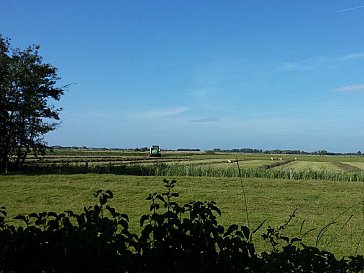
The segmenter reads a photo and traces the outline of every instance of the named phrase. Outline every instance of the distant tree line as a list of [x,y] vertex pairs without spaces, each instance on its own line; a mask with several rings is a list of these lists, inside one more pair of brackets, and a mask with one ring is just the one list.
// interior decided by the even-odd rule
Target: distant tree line
[[207,151],[209,152],[213,152],[214,153],[218,152],[225,153],[245,153],[276,154],[296,154],[317,155],[362,155],[361,151],[355,152],[341,153],[337,153],[331,152],[324,150],[320,150],[309,152],[301,150],[287,150],[275,149],[271,150],[255,149],[251,148],[231,149],[222,149],[216,148],[212,150]]
[[176,150],[179,151],[200,151],[200,149],[194,149],[190,148],[192,149],[186,148],[180,148]]
[[[55,145],[51,147],[52,149],[67,150],[102,150],[114,150],[127,151],[140,152],[144,152],[149,151],[149,147],[144,146],[146,147],[126,148],[103,148],[97,147],[77,146],[65,146]],[[193,148],[179,148],[175,150],[169,149],[162,149],[160,150],[169,151],[179,151],[192,152],[196,152],[201,151],[201,149]]]
[[[225,149],[215,148],[211,150],[204,151],[209,154],[220,153],[241,153],[264,154],[293,154],[316,155],[362,155],[361,151],[354,152],[340,153],[330,152],[326,150],[320,150],[309,152],[301,150],[292,150],[288,149],[284,150],[278,149],[267,150],[251,148],[243,148]],[[66,147],[57,145],[50,148],[55,149],[64,149],[95,150],[115,150],[137,152],[145,152],[149,151],[149,147],[125,148],[103,148],[80,146],[82,147],[74,146]],[[173,151],[196,152],[201,151],[201,149],[193,148],[178,148],[174,150],[170,149],[161,149],[167,151]]]

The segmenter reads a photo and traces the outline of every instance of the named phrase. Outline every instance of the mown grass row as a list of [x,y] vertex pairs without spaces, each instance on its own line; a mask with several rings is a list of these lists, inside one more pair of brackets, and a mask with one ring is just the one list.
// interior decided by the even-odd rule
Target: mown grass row
[[227,168],[219,168],[212,165],[192,165],[156,163],[157,164],[142,164],[120,165],[111,165],[113,164],[104,165],[68,164],[52,164],[40,166],[25,166],[21,171],[28,174],[75,174],[86,173],[111,174],[145,176],[181,176],[204,177],[228,177],[263,178],[292,179],[299,180],[318,180],[341,181],[359,181],[364,182],[364,172],[333,172],[322,170],[311,170],[297,171],[284,169],[266,168],[241,168],[240,173],[238,168],[234,166]]
[[117,157],[71,157],[67,158],[48,158],[44,160],[28,160],[27,163],[30,164],[36,164],[40,165],[47,164],[57,164],[80,163],[124,163],[128,164],[147,163],[151,162],[152,163],[157,161],[162,163],[167,162],[171,162],[186,161],[189,159],[177,158],[167,158],[163,159],[157,158],[153,158],[141,157],[137,158]]
[[331,163],[338,167],[346,171],[353,172],[357,172],[362,170],[358,167],[348,164],[341,162],[333,162]]

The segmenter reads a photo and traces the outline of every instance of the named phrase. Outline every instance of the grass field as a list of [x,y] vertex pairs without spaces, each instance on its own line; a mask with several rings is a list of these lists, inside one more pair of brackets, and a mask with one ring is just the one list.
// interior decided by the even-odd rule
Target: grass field
[[[284,222],[294,209],[298,209],[294,220],[286,231],[289,236],[299,236],[302,222],[305,221],[301,234],[312,228],[317,228],[306,236],[305,242],[314,245],[320,230],[339,216],[335,223],[329,227],[318,244],[320,248],[332,251],[339,256],[354,254],[357,249],[359,254],[364,254],[364,241],[361,237],[364,227],[364,185],[360,182],[333,182],[329,181],[269,179],[248,178],[241,181],[237,178],[193,177],[165,177],[170,179],[177,178],[177,186],[176,191],[182,194],[178,201],[185,202],[196,200],[215,200],[222,211],[221,223],[225,225],[234,223],[247,225],[242,184],[246,193],[249,220],[251,229],[255,228],[266,219],[266,223],[257,234],[261,234],[268,225],[276,226]],[[149,177],[127,176],[108,174],[77,174],[73,175],[0,175],[0,205],[6,206],[9,214],[9,219],[17,214],[52,210],[59,212],[70,209],[80,211],[83,206],[90,205],[97,201],[92,194],[98,189],[111,189],[116,195],[111,204],[130,216],[130,222],[133,230],[138,231],[139,227],[138,222],[141,215],[148,212],[149,204],[145,199],[148,194],[157,191],[163,191],[162,181],[164,177]],[[267,246],[256,236],[258,246],[262,249]]]
[[331,162],[324,162],[304,161],[300,161],[296,160],[298,161],[293,161],[285,165],[277,167],[277,169],[291,169],[294,171],[303,171],[307,170],[316,171],[324,171],[339,172],[343,170]]
[[[364,182],[364,156],[322,156],[278,154],[280,155],[268,154],[215,153],[163,151],[161,158],[148,157],[146,152],[136,152],[117,150],[108,150],[72,149],[70,150],[56,150],[42,158],[38,159],[30,156],[27,160],[23,173],[34,174],[73,174],[88,173],[109,174],[151,176],[155,175],[176,176],[239,177],[254,178],[302,179],[307,180],[312,179],[338,181],[357,181]],[[239,162],[240,172],[237,168],[237,160]]]
[[[186,152],[164,151],[161,158],[148,158],[145,152],[134,152],[118,150],[87,150],[78,149],[76,150],[55,150],[51,153],[48,153],[45,157],[37,159],[31,156],[28,157],[27,163],[35,163],[37,162],[42,164],[47,163],[81,162],[104,163],[121,163],[158,162],[160,161],[173,163],[178,162],[188,162],[192,164],[203,164],[223,162],[239,160],[243,168],[246,162],[247,167],[253,167],[249,165],[250,160],[254,168],[260,164],[255,165],[254,163],[263,162],[266,164],[273,163],[282,160],[296,161],[301,164],[300,169],[307,167],[313,169],[329,169],[333,166],[330,163],[342,162],[363,168],[364,164],[364,156],[324,156],[302,155],[295,155],[281,154],[277,155],[269,154],[252,154],[230,153],[217,153],[211,154],[203,152]],[[305,165],[304,162],[320,163],[315,166]]]
[[[161,158],[148,158],[145,152],[129,152],[117,150],[78,150],[56,150],[42,159],[38,159],[30,156],[27,161],[28,168],[22,174],[0,175],[0,206],[5,204],[9,213],[9,220],[17,214],[53,210],[59,212],[69,209],[79,211],[85,206],[96,202],[93,193],[98,189],[112,189],[115,195],[112,205],[130,216],[130,223],[134,231],[139,231],[139,217],[148,212],[149,204],[145,199],[150,192],[163,191],[162,182],[163,178],[177,178],[177,191],[181,194],[180,203],[195,200],[216,201],[223,213],[220,222],[226,226],[233,223],[248,225],[246,210],[244,203],[243,189],[246,193],[250,228],[255,229],[261,222],[266,221],[256,237],[258,247],[264,250],[267,246],[259,237],[269,225],[278,226],[286,220],[295,208],[297,210],[296,217],[285,232],[290,236],[299,236],[308,230],[315,229],[305,237],[305,242],[333,252],[339,256],[364,253],[364,156],[331,156],[218,153],[164,151]],[[320,231],[329,224],[320,240],[316,242]],[[242,171],[238,171],[237,160]],[[243,177],[247,177],[240,180],[239,173]]]
[[356,167],[364,171],[364,162],[343,162],[345,163]]

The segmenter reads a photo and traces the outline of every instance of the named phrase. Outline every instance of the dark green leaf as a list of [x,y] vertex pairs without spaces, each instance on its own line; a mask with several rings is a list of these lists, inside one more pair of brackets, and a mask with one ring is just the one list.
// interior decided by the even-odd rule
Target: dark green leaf
[[294,237],[296,238],[292,238],[291,241],[291,243],[303,241],[301,239]]
[[162,197],[164,196],[158,195],[157,194],[156,198],[163,202],[165,202],[165,199]]
[[107,190],[106,192],[109,196],[109,198],[113,198],[113,192],[111,190]]
[[241,229],[246,239],[249,239],[250,237],[250,229],[246,226],[241,226]]
[[224,235],[226,236],[229,235],[233,232],[238,229],[238,225],[234,224],[232,225],[230,225]]
[[140,220],[140,226],[143,226],[145,221],[149,219],[149,216],[147,215],[142,215],[141,219]]
[[98,195],[102,192],[104,191],[100,189],[98,190],[94,193],[95,198],[96,197],[98,197]]
[[14,217],[14,219],[19,220],[23,220],[24,222],[28,222],[28,221],[26,217],[27,216],[22,215],[18,215]]
[[36,213],[32,213],[28,215],[30,216],[28,217],[33,218],[38,218],[38,214]]
[[57,213],[53,212],[48,212],[48,216],[53,217],[57,217]]

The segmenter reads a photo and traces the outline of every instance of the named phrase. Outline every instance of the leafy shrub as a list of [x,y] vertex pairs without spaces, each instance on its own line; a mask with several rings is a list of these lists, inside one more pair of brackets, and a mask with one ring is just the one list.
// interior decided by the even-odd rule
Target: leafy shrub
[[349,257],[337,260],[333,254],[302,243],[300,238],[289,238],[282,235],[284,229],[294,215],[284,224],[277,228],[268,227],[267,231],[261,236],[271,244],[273,249],[269,252],[257,253],[252,239],[257,230],[252,231],[247,227],[233,224],[226,229],[218,223],[217,217],[221,213],[215,202],[194,201],[181,205],[174,200],[179,196],[173,190],[177,181],[163,180],[166,192],[150,194],[147,198],[150,202],[150,213],[142,216],[140,222],[142,230],[139,236],[129,231],[128,216],[120,213],[108,205],[108,200],[114,197],[110,190],[105,191],[99,190],[94,194],[99,200],[97,205],[86,207],[80,215],[70,210],[59,214],[52,212],[33,213],[14,217],[22,223],[16,226],[10,225],[5,221],[6,215],[5,207],[0,209],[0,272],[155,272],[286,272],[364,272],[364,256]]
[[[113,196],[111,191],[97,191],[94,196],[99,197],[99,205],[85,207],[83,212],[79,214],[69,211],[59,214],[51,212],[32,213],[28,215],[19,215],[14,218],[22,221],[24,225],[16,227],[3,224],[0,227],[0,272],[7,272],[125,272],[135,252],[131,249],[137,245],[137,236],[129,232],[127,215],[120,214],[106,204]],[[109,216],[104,216],[107,211]]]

